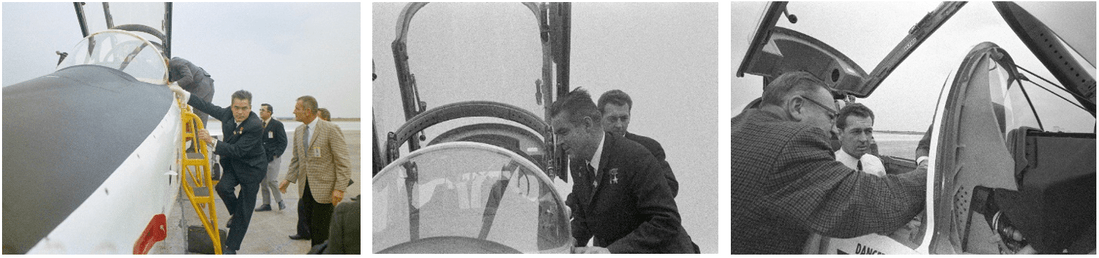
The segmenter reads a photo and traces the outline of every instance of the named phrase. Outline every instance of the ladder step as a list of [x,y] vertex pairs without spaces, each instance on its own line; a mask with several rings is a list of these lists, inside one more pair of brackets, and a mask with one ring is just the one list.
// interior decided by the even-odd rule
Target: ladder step
[[209,187],[197,187],[193,188],[194,195],[197,197],[208,197],[210,196],[210,192]]
[[[188,227],[189,235],[203,236],[202,231],[207,231],[207,233],[214,234],[216,219],[215,201],[211,189],[217,182],[210,179],[211,168],[208,158],[200,153],[193,153],[194,148],[188,148],[183,150],[185,154],[181,161],[181,179],[184,183],[184,191],[188,191],[187,196],[205,225],[201,227]],[[191,143],[195,143],[195,132],[188,132],[192,126],[197,130],[201,130],[204,126],[194,126],[198,118],[191,112],[189,108],[178,99],[175,100],[181,109],[181,121],[185,129],[181,136],[186,140],[182,144],[189,147]],[[221,239],[225,238],[225,232],[218,229],[220,237],[211,240],[207,235],[206,240],[209,246],[216,247],[206,252],[220,254]],[[209,208],[209,213],[204,210]]]

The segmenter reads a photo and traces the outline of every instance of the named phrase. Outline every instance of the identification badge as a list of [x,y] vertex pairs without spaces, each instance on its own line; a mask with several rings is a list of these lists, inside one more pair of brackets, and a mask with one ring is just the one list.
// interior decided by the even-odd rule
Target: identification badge
[[273,131],[269,131],[268,138],[273,138]]
[[319,148],[320,147],[313,147],[311,153],[312,151],[312,157],[321,157],[321,152]]

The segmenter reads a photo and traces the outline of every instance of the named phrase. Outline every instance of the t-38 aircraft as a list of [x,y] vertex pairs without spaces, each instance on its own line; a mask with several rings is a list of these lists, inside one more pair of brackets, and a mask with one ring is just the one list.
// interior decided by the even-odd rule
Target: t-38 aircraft
[[[567,176],[561,151],[555,148],[548,120],[549,104],[555,100],[554,95],[568,93],[570,12],[571,3],[522,3],[530,12],[529,27],[537,30],[540,38],[542,72],[533,91],[536,102],[545,108],[543,116],[511,104],[493,101],[465,101],[446,104],[427,109],[409,62],[408,42],[418,40],[408,38],[414,15],[423,8],[432,8],[426,3],[409,3],[403,9],[398,19],[396,39],[392,43],[405,121],[398,129],[387,134],[381,151],[374,151],[374,158],[386,166],[373,176],[373,253],[568,253],[574,244],[569,229],[569,211],[551,178]],[[424,144],[425,130],[449,121],[461,121],[462,126],[447,129]],[[434,88],[446,85],[423,85]],[[402,155],[401,146],[408,146]]]
[[[929,169],[926,209],[918,218],[922,223],[907,240],[871,235],[848,239],[827,238],[807,245],[805,253],[921,253],[944,254],[970,253],[1001,254],[1028,253],[1095,253],[1095,50],[1095,3],[1041,2],[968,3],[968,5],[991,5],[1029,51],[1008,52],[993,42],[978,43],[958,62],[950,75],[925,74],[929,81],[944,80],[930,128]],[[843,53],[805,33],[779,26],[780,20],[796,23],[813,23],[818,21],[797,17],[799,3],[774,2],[768,4],[736,74],[740,78],[747,74],[762,77],[764,83],[786,71],[807,71],[817,76],[837,92],[843,103],[869,97],[908,56],[967,3],[945,1],[912,26],[900,43],[868,73]],[[882,158],[889,173],[903,173],[916,167],[912,159],[887,156]],[[1091,129],[1083,132],[1063,131],[1054,116],[1069,116],[1081,114],[1069,120],[1090,121]],[[1044,67],[1023,67],[1012,58],[1032,54]],[[1082,12],[1092,20],[1074,21],[1065,14]],[[1030,71],[1043,68],[1054,77],[1050,80]],[[1039,100],[1052,100],[1067,108],[1056,108]],[[1037,98],[1042,89],[1058,97]],[[878,24],[850,24],[850,28],[873,26]]]
[[[195,134],[195,120],[185,103],[181,105],[167,88],[169,77],[168,61],[171,54],[171,3],[150,3],[94,4],[74,3],[83,38],[68,53],[61,53],[55,72],[3,88],[3,185],[3,253],[146,253],[157,243],[165,238],[166,218],[181,193],[194,194],[189,189],[211,183],[207,158],[196,153],[207,153],[203,144],[187,151],[185,142]],[[207,228],[217,228],[212,199],[208,190],[206,196],[190,196],[191,200],[207,199],[205,207],[210,209]],[[199,181],[188,168],[198,168],[204,179]],[[179,191],[182,185],[189,191]]]

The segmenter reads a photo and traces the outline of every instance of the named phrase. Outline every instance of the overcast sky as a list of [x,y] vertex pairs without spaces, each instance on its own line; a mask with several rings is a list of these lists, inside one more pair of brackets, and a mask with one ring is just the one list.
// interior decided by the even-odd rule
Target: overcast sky
[[[717,252],[717,129],[721,120],[717,118],[718,59],[718,3],[675,4],[663,3],[576,3],[572,5],[571,85],[585,88],[596,98],[610,89],[620,89],[630,94],[634,104],[629,131],[654,138],[662,144],[681,187],[677,200],[687,231],[704,252]],[[491,100],[520,106],[539,115],[545,114],[535,101],[535,81],[541,74],[541,50],[536,22],[530,10],[518,3],[431,3],[414,16],[408,39],[409,61],[423,99],[429,108],[460,101]],[[396,21],[404,3],[373,3],[372,8],[373,58],[379,78],[373,82],[373,109],[380,135],[396,130],[404,120],[391,47],[395,34]],[[445,130],[428,130],[429,140]]]
[[[1007,50],[1019,66],[1035,72],[1046,79],[1056,81],[1012,31],[990,2],[970,2],[963,7],[914,52],[867,98],[857,100],[872,109],[876,114],[875,130],[924,131],[931,122],[942,85],[947,76],[959,67],[965,55],[978,43],[986,41],[992,42]],[[794,29],[813,37],[844,53],[868,73],[887,55],[925,14],[935,9],[939,2],[791,2],[787,9],[799,18],[798,24],[791,24],[784,18],[779,20],[778,26]],[[733,88],[731,107],[735,116],[751,100],[762,96],[762,77],[747,74],[742,78],[736,78],[735,73],[743,58],[763,12],[767,7],[767,2],[732,2],[732,84]],[[1058,125],[1064,129],[1091,132],[1095,121],[1090,114],[1069,105],[1038,88],[1025,83],[1045,126]],[[1059,11],[1057,22],[1075,23],[1079,31],[1092,31],[1090,39],[1095,37],[1095,2],[1075,3],[1074,12]],[[1042,3],[1024,3],[1024,7],[1041,7]],[[1070,96],[1062,91],[1053,90],[1064,96]],[[1095,50],[1090,48],[1089,54],[1094,55]]]
[[[232,91],[243,89],[253,93],[253,111],[258,112],[260,103],[272,103],[276,117],[291,117],[296,98],[306,94],[316,97],[321,107],[329,108],[333,117],[361,117],[361,78],[360,3],[174,3],[172,55],[187,59],[204,68],[215,80],[214,104],[228,107]],[[48,3],[3,3],[3,85],[7,86],[53,72],[58,58],[54,51],[68,52],[82,38],[72,2]]]

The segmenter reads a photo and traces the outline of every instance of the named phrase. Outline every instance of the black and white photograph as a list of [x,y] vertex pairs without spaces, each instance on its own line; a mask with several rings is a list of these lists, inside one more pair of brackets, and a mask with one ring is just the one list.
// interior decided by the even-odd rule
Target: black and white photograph
[[146,2],[105,3],[40,2],[36,3],[3,3],[3,254],[257,254],[360,253],[360,231],[361,148],[362,74],[361,3],[182,3]]
[[731,158],[730,251],[735,254],[1095,254],[1095,32],[1096,2],[813,2],[732,2]]
[[718,129],[718,3],[552,3],[372,3],[372,111],[374,173],[372,188],[372,253],[718,253]]

